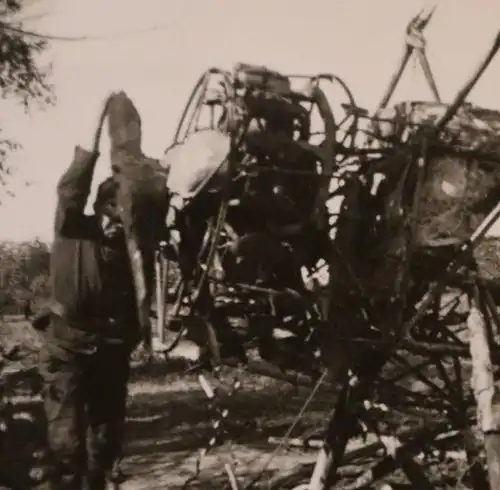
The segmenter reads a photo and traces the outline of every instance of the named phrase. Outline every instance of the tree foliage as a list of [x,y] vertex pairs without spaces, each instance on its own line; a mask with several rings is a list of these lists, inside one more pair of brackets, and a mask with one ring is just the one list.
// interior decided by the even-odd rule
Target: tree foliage
[[[47,40],[27,33],[19,16],[27,1],[19,0],[0,0],[0,98],[17,101],[27,110],[35,103],[43,106],[54,103],[54,96],[52,88],[49,82],[51,67],[42,63],[41,56],[47,47]],[[19,144],[5,137],[0,126],[0,177],[9,171],[6,162],[6,157],[12,150],[17,148]]]
[[27,299],[36,303],[46,301],[50,295],[49,282],[50,250],[47,244],[38,240],[29,242],[15,243],[5,242],[0,244],[0,312],[7,313],[19,313]]

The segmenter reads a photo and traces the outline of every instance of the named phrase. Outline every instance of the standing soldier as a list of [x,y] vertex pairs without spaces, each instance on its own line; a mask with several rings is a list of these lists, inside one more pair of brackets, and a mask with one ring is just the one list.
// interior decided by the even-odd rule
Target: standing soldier
[[36,324],[44,333],[44,342],[40,352],[40,371],[44,380],[44,406],[48,422],[48,437],[53,466],[49,483],[50,490],[80,490],[86,480],[88,490],[104,490],[113,467],[120,454],[124,427],[131,354],[140,341],[140,333],[133,281],[123,230],[116,204],[116,183],[111,176],[99,185],[93,215],[84,215],[97,159],[101,131],[110,101],[108,97],[100,116],[93,146],[89,151],[77,146],[71,164],[60,180],[57,188],[58,200],[55,218],[55,233],[51,261],[52,303],[46,318],[38,318]]

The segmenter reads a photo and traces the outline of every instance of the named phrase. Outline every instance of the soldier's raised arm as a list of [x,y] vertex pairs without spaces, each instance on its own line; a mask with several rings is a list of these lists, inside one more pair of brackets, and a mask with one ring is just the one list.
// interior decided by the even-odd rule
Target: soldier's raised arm
[[73,159],[69,167],[60,179],[57,186],[57,205],[55,219],[55,234],[64,237],[78,239],[92,239],[96,237],[98,232],[98,224],[95,216],[87,216],[84,212],[91,189],[92,181],[95,168],[99,155],[99,143],[104,121],[109,105],[110,97],[108,97],[100,114],[94,139],[92,149],[86,150],[80,146],[76,146]]

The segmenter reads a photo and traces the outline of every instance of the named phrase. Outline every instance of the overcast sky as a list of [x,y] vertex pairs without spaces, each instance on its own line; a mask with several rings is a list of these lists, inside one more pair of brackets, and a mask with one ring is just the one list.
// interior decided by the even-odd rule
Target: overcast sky
[[[236,61],[264,64],[286,72],[334,72],[343,78],[351,88],[359,105],[371,108],[378,102],[402,54],[405,25],[423,4],[421,0],[141,0],[38,0],[36,8],[46,10],[47,15],[29,26],[54,35],[76,36],[83,35],[116,37],[112,39],[81,42],[53,42],[49,54],[54,67],[53,79],[58,97],[58,106],[45,112],[24,116],[20,108],[2,107],[2,123],[8,133],[25,146],[11,161],[19,170],[9,181],[16,198],[5,198],[0,207],[0,239],[29,239],[36,236],[50,240],[55,199],[55,184],[69,162],[74,144],[84,144],[91,140],[98,111],[104,97],[112,90],[124,89],[136,104],[143,118],[143,150],[151,156],[160,156],[171,141],[174,128],[192,86],[205,69],[211,66],[229,67]],[[441,0],[434,18],[426,32],[430,62],[443,97],[450,100],[489,47],[500,26],[500,2],[496,0]],[[470,101],[500,109],[500,54],[471,96]],[[430,95],[419,69],[411,66],[395,99],[429,99]],[[99,163],[98,178],[104,177],[109,167],[104,140],[102,159]],[[24,184],[26,180],[33,182],[28,188]]]

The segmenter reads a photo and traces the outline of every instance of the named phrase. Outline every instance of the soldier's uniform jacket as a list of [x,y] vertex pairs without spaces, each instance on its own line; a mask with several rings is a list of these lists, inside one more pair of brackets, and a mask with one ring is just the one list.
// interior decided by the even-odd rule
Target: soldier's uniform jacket
[[125,241],[121,240],[119,246],[107,244],[96,215],[85,215],[84,211],[90,192],[95,165],[99,155],[88,152],[80,147],[76,147],[73,162],[57,184],[58,200],[54,226],[55,234],[51,260],[52,303],[50,308],[53,320],[45,333],[73,348],[82,349],[101,341],[129,343],[132,347],[137,344],[140,337],[134,293],[133,279],[127,254]]

